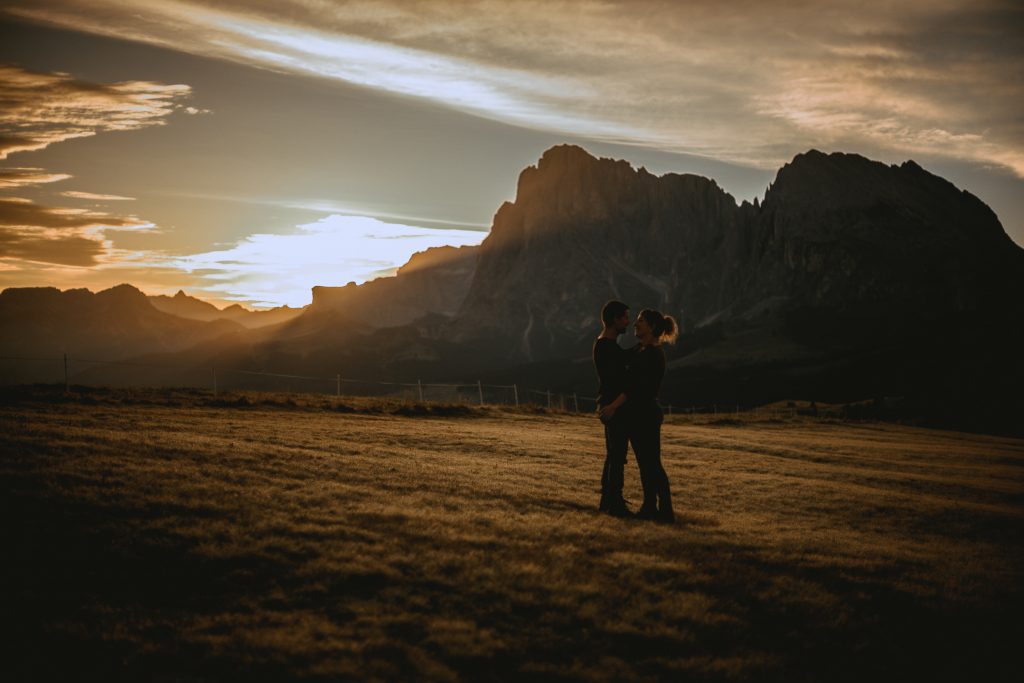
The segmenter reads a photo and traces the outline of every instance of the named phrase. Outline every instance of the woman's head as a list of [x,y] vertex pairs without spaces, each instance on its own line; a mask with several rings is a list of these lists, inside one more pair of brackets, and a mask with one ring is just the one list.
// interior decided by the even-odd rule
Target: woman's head
[[675,344],[679,333],[678,325],[673,317],[665,315],[655,309],[643,309],[638,316],[636,326],[636,336],[644,343],[662,343]]

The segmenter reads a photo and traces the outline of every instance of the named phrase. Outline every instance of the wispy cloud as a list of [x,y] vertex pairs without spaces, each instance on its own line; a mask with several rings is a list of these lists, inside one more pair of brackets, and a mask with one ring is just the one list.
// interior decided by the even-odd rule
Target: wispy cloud
[[61,193],[63,196],[78,199],[100,201],[134,201],[134,198],[110,194],[101,194],[77,191],[66,191]]
[[17,188],[37,186],[70,179],[72,175],[61,173],[53,173],[40,168],[26,168],[13,167],[9,168],[0,168],[0,190],[8,190]]
[[61,141],[95,135],[100,132],[133,130],[164,123],[165,118],[181,106],[180,101],[190,94],[190,86],[181,84],[164,84],[142,81],[101,84],[80,81],[67,74],[33,72],[11,64],[0,64],[0,160],[16,153],[39,150]]
[[221,299],[246,301],[262,304],[302,306],[309,303],[313,285],[343,285],[351,281],[358,283],[395,272],[413,253],[437,246],[478,244],[487,235],[476,231],[434,229],[387,223],[364,217],[332,215],[313,223],[301,225],[294,234],[253,234],[231,248],[197,254],[174,260],[169,263],[191,274],[198,287],[219,294]]
[[43,206],[25,198],[6,197],[0,199],[0,259],[16,260],[86,267],[94,266],[111,257],[111,245],[104,234],[108,230],[135,229],[150,229],[153,225],[134,217],[115,216],[85,209]]
[[12,14],[280,70],[325,77],[428,100],[487,117],[544,130],[705,155],[770,168],[810,146],[842,145],[883,158],[922,154],[1004,166],[1024,177],[1024,83],[1016,76],[1024,70],[1024,7],[1010,0],[917,0],[867,7],[857,0],[838,0],[821,5],[794,0],[774,3],[648,0],[617,2],[603,0],[498,2],[494,0],[335,2],[316,0],[227,0],[215,3],[160,0],[12,0],[8,9]]

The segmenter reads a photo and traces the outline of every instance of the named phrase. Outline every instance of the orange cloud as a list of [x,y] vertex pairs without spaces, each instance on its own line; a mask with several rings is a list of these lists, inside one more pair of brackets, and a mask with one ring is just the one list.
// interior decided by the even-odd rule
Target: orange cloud
[[149,224],[134,217],[117,217],[81,209],[74,209],[42,206],[24,198],[0,198],[0,227],[35,228],[91,228],[145,226]]
[[64,140],[95,135],[100,132],[132,130],[164,123],[166,117],[183,106],[179,102],[191,94],[189,85],[132,81],[109,84],[97,84],[78,80],[65,73],[45,73],[30,71],[14,65],[0,64],[0,139],[0,160],[19,152],[40,150]]
[[67,191],[60,193],[64,196],[77,199],[101,201],[134,201],[134,198],[110,194],[99,194],[87,192],[75,191]]
[[40,168],[0,168],[0,190],[39,185],[65,180],[73,177],[68,174],[50,172]]
[[119,217],[88,210],[43,206],[22,198],[0,198],[0,259],[10,262],[27,261],[81,267],[95,266],[111,255],[110,243],[103,236],[104,229],[147,228],[148,224],[134,217]]

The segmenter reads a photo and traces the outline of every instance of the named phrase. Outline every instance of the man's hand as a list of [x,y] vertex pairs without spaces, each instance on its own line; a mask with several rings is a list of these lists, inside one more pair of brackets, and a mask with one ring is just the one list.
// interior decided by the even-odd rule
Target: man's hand
[[602,422],[606,422],[610,421],[613,417],[616,411],[617,407],[613,404],[609,404],[599,409],[599,417]]

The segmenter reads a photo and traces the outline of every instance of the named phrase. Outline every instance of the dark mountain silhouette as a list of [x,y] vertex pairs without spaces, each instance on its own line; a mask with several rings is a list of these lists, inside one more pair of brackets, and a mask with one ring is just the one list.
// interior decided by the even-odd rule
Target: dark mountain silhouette
[[893,167],[850,154],[803,153],[781,169],[762,202],[738,204],[711,180],[691,175],[654,176],[620,161],[594,158],[576,146],[554,147],[520,176],[516,199],[498,210],[490,237],[482,244],[474,281],[449,334],[458,341],[477,347],[497,338],[507,342],[501,353],[506,360],[544,367],[549,382],[572,365],[554,360],[587,358],[601,301],[616,296],[634,307],[653,306],[680,317],[686,334],[674,352],[663,396],[684,403],[749,404],[791,396],[829,400],[894,396],[935,403],[926,410],[1003,411],[1014,399],[1014,386],[1024,375],[1019,348],[1024,348],[1019,292],[1024,291],[1024,251],[1011,241],[985,203],[911,162]]
[[434,249],[415,256],[396,276],[339,288],[315,287],[313,303],[291,321],[226,337],[199,336],[166,347],[150,361],[193,368],[198,377],[211,366],[380,379],[514,382],[586,395],[594,391],[589,355],[601,303],[614,296],[638,309],[653,306],[676,316],[685,330],[680,345],[672,351],[662,399],[678,404],[750,405],[786,397],[836,401],[900,398],[910,411],[948,419],[968,415],[1004,423],[1022,406],[1014,392],[1024,374],[1024,316],[1018,298],[1024,284],[1024,251],[1009,239],[993,212],[977,198],[910,162],[889,166],[853,154],[806,152],[781,168],[762,201],[738,203],[711,179],[683,174],[656,176],[621,161],[595,158],[576,146],[556,146],[520,175],[515,200],[498,208],[491,232],[480,247]]
[[1022,281],[1024,252],[1007,237],[994,214],[980,200],[911,163],[891,167],[854,155],[807,152],[782,168],[761,205],[738,204],[712,181],[698,176],[668,174],[659,178],[620,161],[594,158],[578,147],[562,146],[548,150],[537,165],[522,172],[515,202],[502,205],[480,253],[479,265],[455,328],[458,339],[512,337],[509,354],[520,360],[541,360],[576,353],[587,346],[597,323],[595,301],[617,296],[634,306],[654,306],[680,316],[689,332],[716,326],[775,326],[788,317],[827,312],[833,323],[866,307],[890,325],[910,328],[942,314],[963,314],[986,310]]
[[238,304],[233,304],[221,309],[210,303],[188,295],[180,289],[173,297],[162,295],[148,296],[149,300],[156,309],[182,318],[204,321],[229,320],[251,329],[286,322],[298,316],[303,312],[304,308],[293,308],[286,305],[270,309],[253,311],[245,308]]
[[[179,352],[211,340],[239,333],[244,329],[236,323],[225,320],[206,322],[185,319],[162,312],[153,307],[145,294],[130,285],[124,284],[96,293],[83,289],[59,290],[55,288],[9,288],[0,293],[0,355],[30,358],[59,358],[68,352],[76,369],[81,370],[85,361],[121,361],[145,354]],[[59,370],[53,363],[42,365],[27,361],[17,365],[5,363],[7,381],[31,381],[39,379],[37,371],[42,370],[46,378],[52,378]]]

